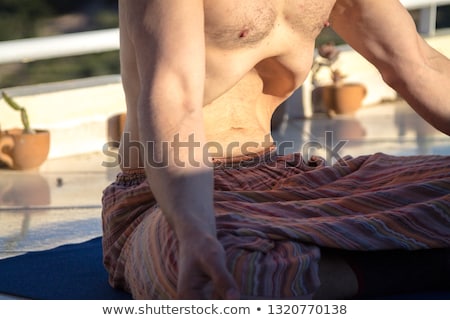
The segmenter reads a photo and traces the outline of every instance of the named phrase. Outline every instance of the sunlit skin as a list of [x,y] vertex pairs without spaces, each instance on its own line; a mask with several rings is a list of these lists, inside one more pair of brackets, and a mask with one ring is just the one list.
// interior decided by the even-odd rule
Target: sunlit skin
[[[378,68],[386,82],[399,92],[420,115],[437,128],[450,135],[450,113],[449,109],[450,65],[449,60],[428,46],[418,35],[411,17],[397,0],[273,0],[251,1],[223,0],[120,0],[121,54],[122,76],[127,105],[127,122],[125,130],[131,140],[143,142],[154,141],[155,148],[144,148],[143,153],[121,144],[121,156],[131,168],[144,167],[153,192],[180,242],[178,294],[180,298],[239,298],[238,290],[226,267],[223,249],[216,237],[213,204],[213,169],[205,163],[204,144],[211,140],[223,146],[223,156],[239,156],[242,152],[242,148],[226,148],[231,144],[241,145],[247,142],[254,142],[248,152],[258,152],[270,146],[270,120],[274,110],[302,84],[311,68],[315,39],[324,27],[331,27],[346,41]],[[335,257],[324,257],[320,270],[326,270],[329,278],[320,275],[323,284],[316,297],[328,296],[339,297],[351,296],[357,289],[356,279],[347,266]],[[175,136],[186,142],[192,135],[200,147],[193,150],[177,150],[177,160],[189,163],[193,159],[202,165],[181,167],[175,165],[173,149],[166,155],[158,142],[173,141]],[[150,152],[153,159],[167,158],[168,167],[156,168],[143,161]]]

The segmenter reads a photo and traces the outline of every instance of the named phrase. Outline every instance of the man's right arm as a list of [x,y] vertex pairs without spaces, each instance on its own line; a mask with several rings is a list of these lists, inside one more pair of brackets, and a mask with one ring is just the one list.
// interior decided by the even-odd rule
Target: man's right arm
[[[226,269],[224,250],[216,238],[215,220],[213,204],[213,180],[212,169],[204,158],[203,149],[205,142],[202,113],[205,76],[205,47],[203,23],[203,0],[186,0],[142,1],[136,0],[127,6],[142,6],[137,10],[145,10],[144,20],[140,21],[133,21],[133,16],[129,16],[127,20],[135,26],[129,29],[129,36],[134,46],[140,82],[140,94],[137,108],[140,140],[145,149],[144,160],[146,173],[152,190],[164,214],[179,240],[179,255],[178,260],[179,270],[178,293],[180,298],[208,298],[205,292],[208,288],[209,281],[213,283],[216,297],[227,298],[227,290],[236,288],[233,279]],[[191,141],[191,136],[196,144],[194,148],[181,147],[176,144],[176,140],[183,142]]]

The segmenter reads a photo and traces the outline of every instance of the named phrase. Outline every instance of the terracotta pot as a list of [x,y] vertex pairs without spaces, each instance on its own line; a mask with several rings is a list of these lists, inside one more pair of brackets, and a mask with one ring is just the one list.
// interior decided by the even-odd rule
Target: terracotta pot
[[107,125],[108,137],[109,141],[118,142],[120,141],[122,134],[123,133],[125,129],[126,119],[126,113],[122,113],[111,116],[108,120]]
[[35,133],[25,133],[20,129],[13,129],[3,132],[0,138],[0,161],[4,162],[9,168],[17,170],[24,170],[37,169],[47,158],[50,146],[50,132],[46,130],[35,130]]
[[362,106],[362,101],[366,95],[367,91],[365,86],[361,84],[353,84],[350,83],[337,86],[331,85],[322,87],[322,100],[329,114],[352,114],[358,110]]

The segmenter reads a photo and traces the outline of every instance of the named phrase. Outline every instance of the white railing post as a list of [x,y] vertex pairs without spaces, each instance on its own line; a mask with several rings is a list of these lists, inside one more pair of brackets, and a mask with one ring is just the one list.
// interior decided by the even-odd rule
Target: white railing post
[[427,7],[421,9],[420,12],[420,18],[418,28],[419,33],[429,36],[434,36],[436,32],[436,24],[437,6],[434,2],[433,4],[431,4]]

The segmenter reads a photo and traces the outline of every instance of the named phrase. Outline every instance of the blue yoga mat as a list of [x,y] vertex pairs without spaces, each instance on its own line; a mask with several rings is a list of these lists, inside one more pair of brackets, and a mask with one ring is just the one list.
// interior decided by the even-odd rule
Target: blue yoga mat
[[[100,237],[78,244],[63,245],[54,249],[29,253],[19,256],[0,260],[0,293],[32,299],[59,300],[118,300],[132,299],[128,293],[111,288],[108,283],[108,275],[102,264],[102,251],[101,238]],[[450,291],[443,292],[433,292],[415,293],[382,297],[376,299],[427,299],[431,300],[450,299]]]
[[63,245],[54,249],[29,253],[19,256],[0,260],[0,292],[6,294],[33,299],[58,300],[122,300],[132,298],[128,293],[109,287],[107,273],[102,264],[102,251],[101,238],[96,238],[89,241],[78,244]]

